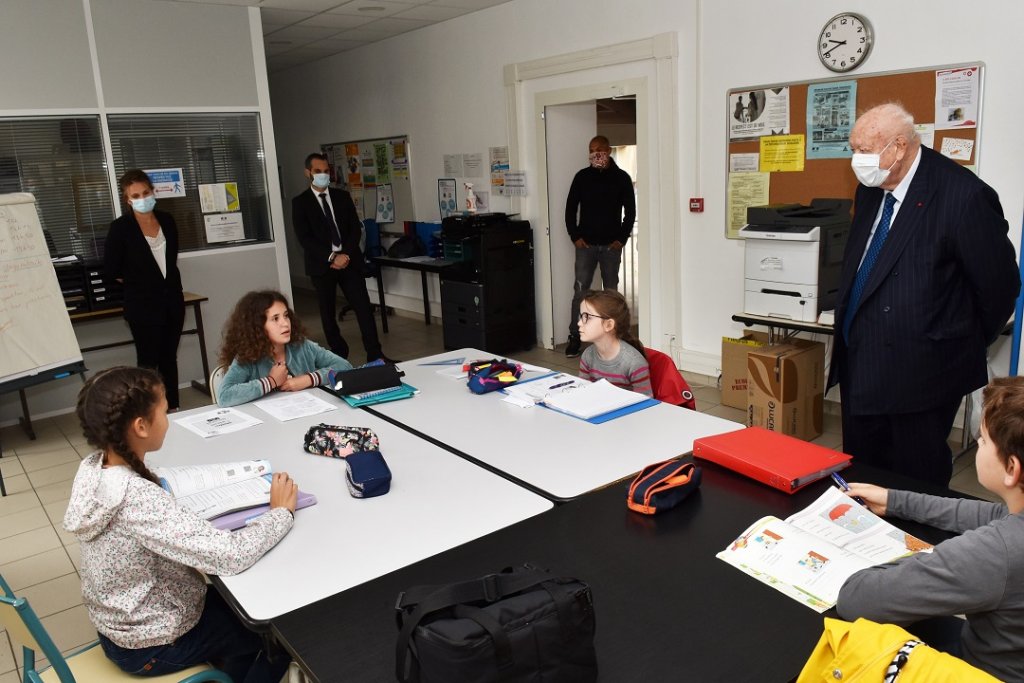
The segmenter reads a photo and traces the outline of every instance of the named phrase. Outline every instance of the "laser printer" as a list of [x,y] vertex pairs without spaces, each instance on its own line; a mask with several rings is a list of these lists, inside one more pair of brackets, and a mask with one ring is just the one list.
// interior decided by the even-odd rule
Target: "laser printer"
[[844,253],[850,229],[851,200],[815,198],[809,206],[797,204],[775,204],[747,207],[747,224],[738,232],[745,240],[745,282],[744,311],[749,314],[775,317],[803,322],[815,322],[821,310],[835,309]]

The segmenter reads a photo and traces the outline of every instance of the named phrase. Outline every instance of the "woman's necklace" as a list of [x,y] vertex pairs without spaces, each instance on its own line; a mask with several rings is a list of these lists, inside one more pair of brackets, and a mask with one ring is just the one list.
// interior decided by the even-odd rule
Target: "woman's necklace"
[[272,353],[272,357],[275,363],[279,365],[285,365],[286,361],[286,357],[283,345],[280,347],[274,346]]

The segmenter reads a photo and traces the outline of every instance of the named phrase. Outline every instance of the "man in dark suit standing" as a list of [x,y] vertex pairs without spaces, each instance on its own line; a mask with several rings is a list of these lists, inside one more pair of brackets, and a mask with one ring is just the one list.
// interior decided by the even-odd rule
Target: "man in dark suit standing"
[[1013,308],[1020,284],[1014,249],[1007,236],[1008,227],[996,192],[967,169],[920,144],[911,115],[897,104],[882,104],[865,112],[851,131],[852,167],[859,181],[855,197],[855,213],[844,258],[829,385],[840,384],[842,396],[843,450],[862,462],[947,486],[953,465],[947,439],[962,396],[987,383],[986,348],[999,335]]
[[336,286],[340,288],[356,315],[368,361],[379,359],[388,360],[382,351],[362,270],[363,256],[360,248],[361,224],[350,194],[346,191],[330,187],[330,170],[326,157],[318,153],[307,155],[305,162],[305,173],[311,187],[292,199],[292,219],[295,232],[303,248],[306,274],[311,278],[317,293],[322,325],[328,345],[335,354],[348,359],[350,348],[342,336],[336,318]]

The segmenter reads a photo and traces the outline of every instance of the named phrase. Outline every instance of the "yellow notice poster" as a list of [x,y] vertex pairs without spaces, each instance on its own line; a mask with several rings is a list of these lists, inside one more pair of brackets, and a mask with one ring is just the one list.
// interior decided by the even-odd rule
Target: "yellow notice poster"
[[769,173],[751,172],[729,173],[728,194],[728,206],[729,222],[727,226],[727,237],[731,239],[738,239],[738,230],[746,224],[747,207],[769,204]]
[[791,172],[804,170],[805,146],[805,135],[775,135],[760,137],[760,172]]

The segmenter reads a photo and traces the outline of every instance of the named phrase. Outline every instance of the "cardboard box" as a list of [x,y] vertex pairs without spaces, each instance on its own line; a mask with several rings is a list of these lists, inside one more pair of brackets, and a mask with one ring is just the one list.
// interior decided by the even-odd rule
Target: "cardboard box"
[[796,339],[789,343],[752,350],[747,355],[748,379],[748,426],[757,426],[806,440],[814,439],[822,433],[823,423],[824,375],[824,344],[807,340]]
[[721,404],[746,411],[748,407],[747,362],[747,355],[750,350],[759,349],[768,346],[768,333],[745,330],[742,338],[722,337],[722,349]]

